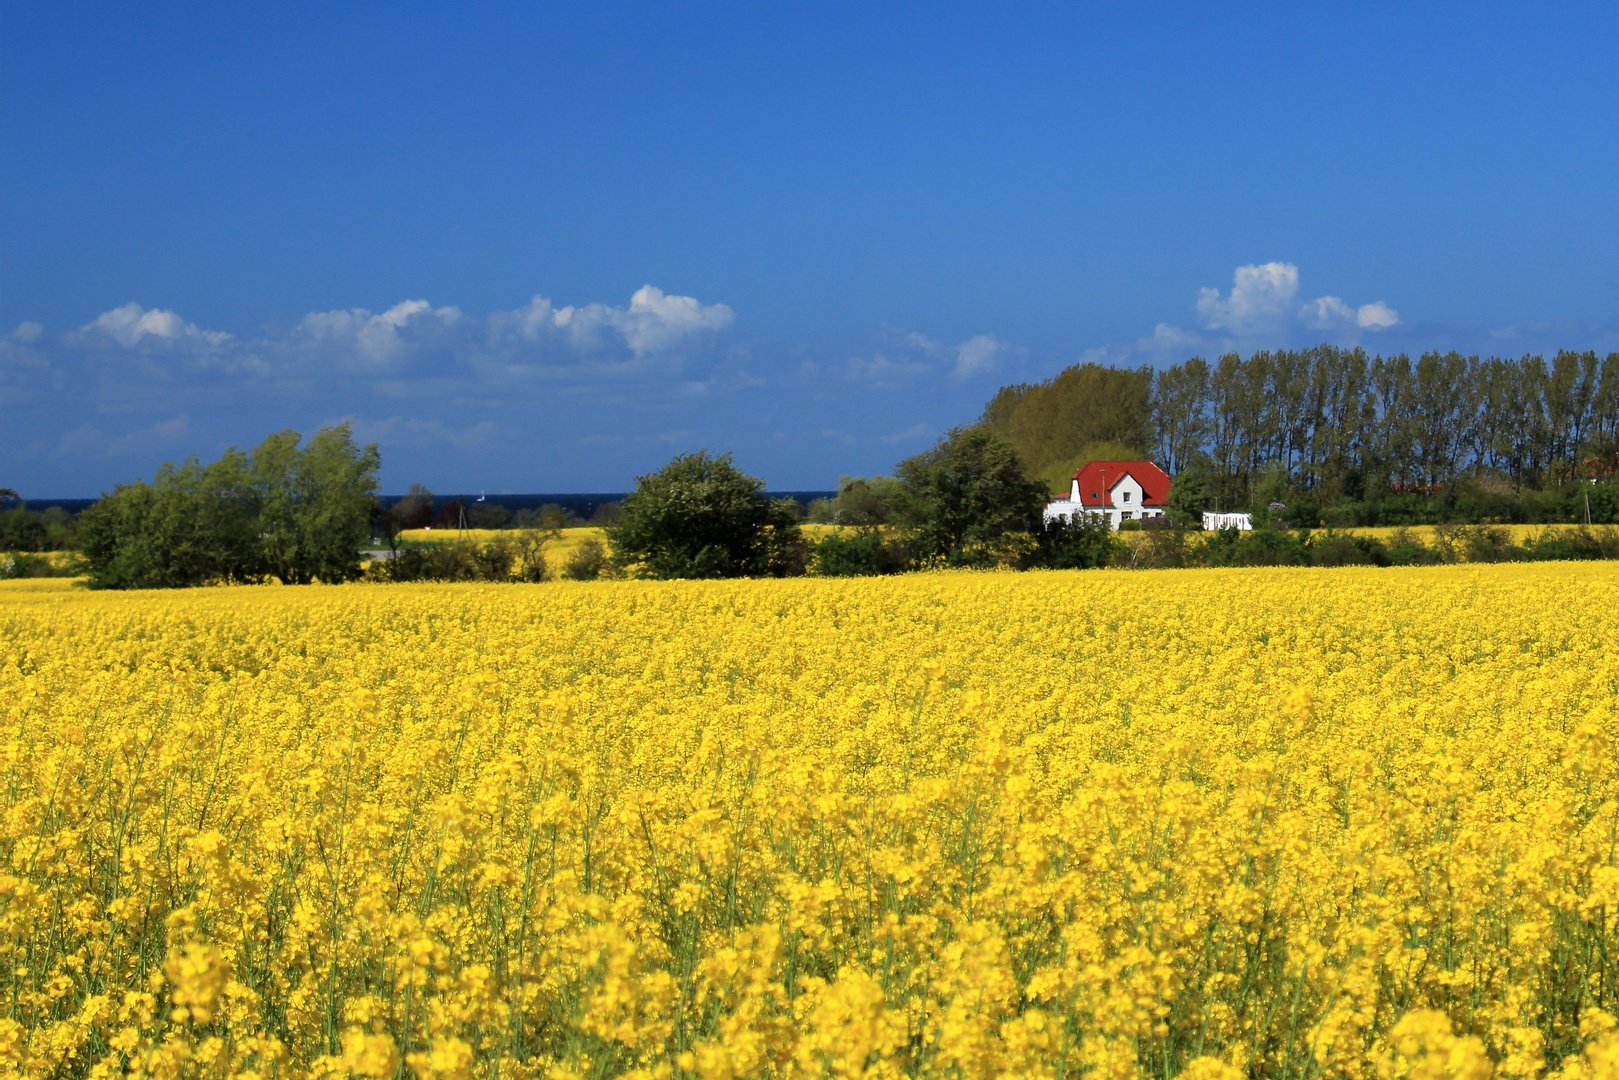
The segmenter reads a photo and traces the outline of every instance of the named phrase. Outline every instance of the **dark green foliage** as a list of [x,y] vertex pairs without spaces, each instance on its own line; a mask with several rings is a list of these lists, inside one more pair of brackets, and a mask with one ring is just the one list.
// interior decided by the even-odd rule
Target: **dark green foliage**
[[1036,545],[1029,559],[1030,566],[1048,569],[1087,569],[1111,565],[1122,561],[1131,551],[1100,516],[1074,515],[1078,520],[1062,517],[1047,521],[1035,535]]
[[599,579],[603,574],[612,568],[606,547],[600,540],[589,538],[582,542],[571,551],[562,568],[561,575],[564,579],[576,581],[590,581]]
[[644,576],[661,579],[781,576],[803,572],[806,552],[796,517],[787,500],[770,500],[763,495],[763,482],[736,469],[729,454],[715,457],[703,451],[677,456],[659,472],[638,478],[636,490],[622,501],[616,522],[606,526],[616,562]]
[[901,544],[884,538],[875,528],[858,530],[852,533],[828,535],[812,546],[811,553],[811,570],[817,575],[830,577],[871,576],[897,573],[905,569],[909,558]]
[[479,529],[498,529],[506,527],[513,515],[507,508],[495,503],[472,501],[467,506],[468,527]]
[[273,575],[288,583],[349,581],[359,575],[359,552],[368,535],[379,461],[376,447],[357,447],[346,424],[320,431],[301,449],[296,432],[274,434],[250,456],[232,448],[217,462],[204,467],[193,458],[178,466],[165,465],[153,481],[120,486],[81,515],[81,546],[92,588],[151,588],[195,586],[215,582],[253,582]]
[[1546,531],[1530,539],[1523,547],[1527,558],[1536,561],[1593,560],[1619,558],[1619,533],[1612,529],[1595,530],[1583,527],[1575,530]]
[[1046,495],[1045,485],[1027,479],[1018,452],[1006,441],[985,428],[953,429],[930,450],[902,462],[895,468],[899,485],[893,502],[894,520],[903,529],[914,557],[968,564],[969,548],[984,548],[1009,534],[1030,532],[1037,528]]
[[539,555],[537,575],[532,554],[526,559],[519,539],[502,534],[483,544],[469,540],[455,540],[399,550],[389,558],[373,562],[367,572],[371,579],[389,582],[425,581],[456,582],[529,580],[544,580],[544,559]]
[[860,477],[840,477],[838,497],[834,500],[832,521],[839,524],[863,527],[885,525],[894,520],[894,507],[899,491],[899,480],[887,476]]
[[1386,546],[1389,563],[1394,566],[1435,565],[1442,561],[1439,553],[1421,542],[1417,536],[1404,527],[1396,529],[1390,536]]
[[219,582],[260,581],[267,572],[258,541],[256,505],[245,454],[233,449],[217,462],[205,467],[193,458],[178,466],[165,465],[150,484],[139,482],[118,487],[81,514],[81,548],[89,573],[91,589],[176,588]]
[[1178,528],[1202,529],[1202,513],[1214,508],[1212,463],[1206,455],[1199,454],[1192,457],[1180,471],[1172,475],[1172,485],[1166,508],[1171,524]]
[[521,528],[536,528],[553,531],[559,534],[562,529],[583,524],[582,520],[575,517],[559,504],[547,503],[536,509],[520,509],[513,520],[515,525]]
[[1222,529],[1210,536],[1202,554],[1204,564],[1210,566],[1309,566],[1312,561],[1308,539],[1287,531],[1272,529],[1258,529],[1250,531],[1239,531],[1235,529]]
[[358,553],[367,540],[380,458],[375,447],[360,448],[353,440],[348,424],[321,430],[300,448],[298,432],[284,431],[271,436],[253,452],[248,469],[256,512],[254,516],[263,571],[288,584],[307,584],[317,579],[332,584],[359,576]]
[[[0,552],[39,552],[67,550],[76,546],[77,520],[58,507],[52,506],[41,512],[30,510],[25,502],[10,492],[10,498],[0,500]],[[0,489],[0,493],[7,493],[9,489]]]
[[1581,499],[1576,509],[1579,514],[1578,520],[1583,520],[1588,509],[1590,524],[1619,524],[1619,481],[1609,479],[1603,482],[1581,485]]

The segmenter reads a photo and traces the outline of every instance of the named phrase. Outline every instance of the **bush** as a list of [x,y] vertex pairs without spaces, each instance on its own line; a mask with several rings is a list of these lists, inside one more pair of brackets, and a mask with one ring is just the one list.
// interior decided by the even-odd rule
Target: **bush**
[[1435,565],[1442,561],[1438,551],[1423,544],[1412,531],[1404,526],[1394,530],[1386,546],[1390,565],[1397,566],[1408,566]]
[[1153,527],[1147,530],[1140,539],[1128,547],[1128,566],[1133,569],[1155,569],[1184,567],[1188,564],[1189,550],[1186,541],[1187,529],[1178,527],[1162,528]]
[[1310,547],[1311,560],[1315,566],[1336,567],[1351,565],[1371,565],[1374,561],[1368,552],[1353,537],[1330,534],[1324,538],[1316,540]]
[[536,508],[519,510],[512,521],[519,528],[537,529],[559,533],[562,529],[584,523],[559,504],[548,503]]
[[[838,494],[828,507],[818,508],[816,513],[830,513],[827,522],[858,526],[876,526],[889,523],[894,515],[894,506],[899,496],[899,480],[887,476],[857,477],[844,476],[840,478]],[[815,500],[819,503],[827,500]]]
[[1028,560],[1032,566],[1048,569],[1087,569],[1111,565],[1120,561],[1129,552],[1125,543],[1109,529],[1107,522],[1099,515],[1084,514],[1071,517],[1059,517],[1043,522],[1041,530],[1035,534],[1035,547]]
[[1591,524],[1619,524],[1619,481],[1611,479],[1606,481],[1584,485],[1579,509],[1582,517],[1588,503]]
[[1505,528],[1483,525],[1447,525],[1435,526],[1436,549],[1442,562],[1494,563],[1523,560],[1529,557],[1528,551],[1512,543],[1510,534]]
[[886,540],[876,529],[863,529],[851,534],[834,534],[826,536],[811,548],[810,572],[818,576],[834,577],[871,576],[897,573],[905,569],[908,559],[902,546]]
[[599,579],[611,566],[606,546],[599,540],[592,537],[586,539],[571,551],[562,568],[561,576],[567,580],[580,581],[587,581]]
[[790,500],[771,500],[763,494],[763,482],[736,469],[729,454],[713,457],[703,451],[677,456],[659,472],[638,478],[636,490],[621,503],[618,520],[606,528],[616,562],[647,577],[660,579],[784,576],[803,572],[807,553]]
[[1307,566],[1312,562],[1311,553],[1304,539],[1285,531],[1273,529],[1261,529],[1246,532],[1231,528],[1219,530],[1211,536],[1202,551],[1202,560],[1205,565],[1217,567],[1252,566]]
[[1597,532],[1583,526],[1572,530],[1544,531],[1523,546],[1528,558],[1538,561],[1599,560],[1619,558],[1619,530],[1608,528]]

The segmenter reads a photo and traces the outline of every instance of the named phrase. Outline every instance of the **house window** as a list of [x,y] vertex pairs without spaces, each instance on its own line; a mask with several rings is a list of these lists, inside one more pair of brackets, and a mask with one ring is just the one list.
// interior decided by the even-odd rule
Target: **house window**
[[1132,497],[1132,493],[1127,491],[1122,494],[1122,498],[1124,503],[1129,503]]

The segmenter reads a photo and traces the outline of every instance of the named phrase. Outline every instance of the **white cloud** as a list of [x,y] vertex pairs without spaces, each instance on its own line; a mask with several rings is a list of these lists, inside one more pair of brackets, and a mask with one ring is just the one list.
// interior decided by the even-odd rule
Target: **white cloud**
[[31,343],[38,340],[43,335],[43,328],[41,324],[31,321],[24,321],[16,327],[10,336],[16,341],[24,343]]
[[106,438],[93,424],[86,422],[64,433],[51,453],[54,458],[70,457],[88,457],[98,452],[105,446]]
[[453,328],[463,320],[463,313],[456,307],[433,308],[426,300],[404,301],[377,315],[363,308],[310,313],[299,322],[294,334],[295,346],[312,347],[355,370],[387,370],[399,365],[412,344],[419,344],[422,337]]
[[[1225,298],[1214,288],[1200,288],[1194,311],[1205,330],[1222,331],[1238,341],[1284,344],[1298,326],[1345,336],[1359,330],[1381,330],[1399,324],[1399,313],[1380,301],[1354,309],[1337,296],[1325,295],[1293,308],[1299,290],[1300,276],[1297,266],[1283,261],[1239,266],[1234,272],[1232,289]],[[1170,344],[1155,333],[1154,345]],[[1180,332],[1160,324],[1160,330],[1171,329],[1171,337]]]
[[1195,307],[1200,323],[1210,329],[1227,330],[1239,335],[1246,335],[1268,329],[1285,319],[1299,286],[1298,267],[1287,263],[1271,262],[1260,265],[1247,265],[1236,269],[1230,294],[1223,300],[1218,289],[1201,288]]
[[978,335],[958,345],[955,350],[956,355],[954,373],[957,378],[966,378],[976,374],[992,372],[998,368],[1001,358],[1012,349],[991,335]]
[[1138,339],[1132,344],[1109,344],[1089,350],[1082,359],[1105,363],[1179,360],[1198,353],[1212,355],[1228,351],[1285,347],[1327,339],[1339,344],[1356,344],[1365,332],[1375,333],[1400,324],[1399,312],[1381,301],[1354,307],[1338,296],[1326,295],[1299,304],[1301,275],[1297,266],[1283,261],[1241,266],[1234,271],[1232,287],[1227,295],[1207,286],[1199,290],[1193,307],[1198,327],[1188,328],[1160,322],[1152,334]]
[[508,338],[538,344],[554,338],[562,339],[580,353],[593,353],[622,344],[639,359],[650,354],[669,351],[702,335],[723,330],[735,322],[734,310],[722,303],[704,305],[694,297],[667,294],[655,286],[645,285],[634,293],[627,308],[598,303],[557,308],[547,297],[536,296],[522,308],[492,315],[489,322],[492,339]]
[[[409,299],[380,312],[357,308],[310,312],[288,330],[251,339],[201,329],[172,311],[130,303],[103,313],[60,344],[104,357],[130,351],[141,355],[146,377],[163,378],[170,357],[182,359],[193,373],[208,370],[307,381],[338,376],[372,379],[378,393],[411,397],[414,390],[440,394],[449,386],[508,386],[537,378],[590,381],[622,379],[644,371],[648,358],[670,354],[733,324],[736,314],[725,304],[706,304],[647,285],[637,290],[623,307],[600,303],[559,307],[540,295],[516,311],[498,311],[479,321],[453,306],[435,306],[424,299]],[[0,338],[0,350],[25,348],[19,342],[38,324],[25,324],[9,338]]]
[[1320,329],[1331,329],[1355,318],[1355,312],[1338,297],[1325,296],[1305,304],[1300,311],[1300,316],[1309,327]]
[[1380,301],[1360,306],[1356,313],[1356,321],[1360,327],[1370,329],[1384,329],[1398,324],[1400,320],[1397,312]]
[[191,344],[217,348],[227,344],[233,339],[229,333],[201,330],[194,324],[185,321],[172,311],[159,309],[145,309],[137,303],[131,302],[103,313],[79,332],[84,335],[103,335],[126,347],[135,347],[148,338],[158,342]]
[[925,359],[901,356],[892,356],[880,351],[870,358],[850,357],[846,367],[847,376],[853,380],[884,384],[900,379],[930,374],[936,371],[936,365]]
[[1399,324],[1398,313],[1380,301],[1352,309],[1338,297],[1325,296],[1305,304],[1300,311],[1300,317],[1306,326],[1316,329],[1333,331],[1352,326],[1363,329],[1380,330]]

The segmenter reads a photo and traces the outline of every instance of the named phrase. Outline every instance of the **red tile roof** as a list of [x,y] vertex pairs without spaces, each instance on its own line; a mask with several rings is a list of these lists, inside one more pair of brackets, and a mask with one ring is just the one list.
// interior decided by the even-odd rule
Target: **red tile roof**
[[1111,506],[1110,491],[1128,474],[1142,486],[1142,505],[1150,507],[1163,505],[1171,489],[1171,478],[1153,462],[1143,461],[1090,461],[1072,477],[1079,481],[1081,504],[1090,507]]

